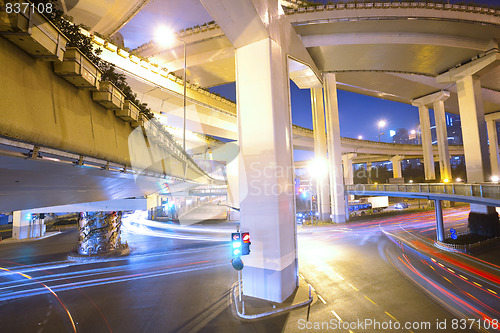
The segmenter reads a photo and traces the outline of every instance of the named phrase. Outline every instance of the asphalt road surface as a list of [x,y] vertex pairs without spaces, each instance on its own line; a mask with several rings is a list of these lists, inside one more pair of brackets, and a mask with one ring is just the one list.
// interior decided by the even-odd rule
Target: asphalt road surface
[[[372,221],[322,227],[299,228],[299,267],[302,278],[313,286],[317,295],[310,309],[304,308],[291,313],[252,322],[241,321],[235,316],[229,295],[231,286],[236,279],[236,274],[230,264],[229,234],[236,229],[235,224],[213,221],[186,226],[145,221],[139,214],[124,219],[122,238],[130,245],[132,255],[95,262],[70,262],[66,257],[77,241],[77,231],[73,229],[40,241],[0,244],[0,332],[275,332],[464,332],[483,331],[487,320],[498,319],[500,306],[498,276],[500,267],[481,262],[473,258],[446,255],[432,247],[433,217],[431,212]],[[462,209],[446,210],[446,228],[453,226],[463,229],[467,211]],[[459,321],[465,318],[479,320],[462,330]],[[201,206],[213,217],[218,207]],[[413,247],[423,247],[423,255]],[[401,329],[392,329],[398,322]],[[348,324],[345,329],[335,329]]]

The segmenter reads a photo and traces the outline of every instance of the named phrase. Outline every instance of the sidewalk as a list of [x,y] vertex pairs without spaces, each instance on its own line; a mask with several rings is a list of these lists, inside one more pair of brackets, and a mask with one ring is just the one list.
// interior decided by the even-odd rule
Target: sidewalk
[[311,304],[317,300],[315,294],[304,280],[299,278],[299,286],[295,292],[287,299],[282,303],[277,303],[265,300],[254,298],[243,294],[240,302],[239,295],[239,286],[238,281],[233,284],[232,289],[232,296],[233,312],[242,319],[248,321],[276,315],[280,315],[285,313]]
[[17,240],[18,239],[9,238],[0,241],[0,245],[5,244],[11,244],[23,242],[27,242],[40,240],[54,236],[63,233],[59,231],[54,231],[52,232],[46,232],[44,236],[36,238],[29,238]]

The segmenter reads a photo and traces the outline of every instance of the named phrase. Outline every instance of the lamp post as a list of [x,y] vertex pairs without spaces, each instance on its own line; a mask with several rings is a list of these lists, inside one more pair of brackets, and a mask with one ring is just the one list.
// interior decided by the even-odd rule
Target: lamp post
[[164,26],[161,26],[156,29],[155,39],[157,43],[164,47],[172,45],[173,39],[177,39],[179,41],[183,43],[183,56],[184,60],[183,71],[183,144],[182,146],[184,151],[186,151],[186,118],[187,96],[187,43],[183,40],[177,37],[175,33],[170,29]]
[[186,101],[186,92],[187,84],[186,79],[187,79],[186,75],[187,69],[187,45],[185,41],[180,39],[177,40],[179,40],[183,43],[184,49],[183,56],[184,54],[184,59],[183,80],[183,149],[185,153],[186,151]]
[[380,120],[378,123],[378,129],[379,133],[378,138],[378,142],[382,141],[381,140],[381,135],[385,134],[383,133],[381,133],[381,129],[386,126],[386,121],[384,120]]

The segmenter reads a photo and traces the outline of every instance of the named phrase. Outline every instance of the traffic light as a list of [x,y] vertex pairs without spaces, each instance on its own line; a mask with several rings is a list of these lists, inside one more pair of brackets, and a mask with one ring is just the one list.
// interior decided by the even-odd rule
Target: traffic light
[[241,234],[242,242],[242,255],[248,255],[250,252],[250,244],[251,244],[250,240],[250,236],[248,232],[245,232]]
[[233,257],[240,257],[242,254],[242,247],[241,234],[239,233],[232,233],[231,236],[231,245]]

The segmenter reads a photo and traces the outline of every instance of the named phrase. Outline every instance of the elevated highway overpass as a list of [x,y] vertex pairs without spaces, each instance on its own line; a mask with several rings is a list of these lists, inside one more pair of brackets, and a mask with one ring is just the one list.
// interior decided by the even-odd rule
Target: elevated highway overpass
[[[421,2],[374,2],[352,4],[322,5],[286,10],[287,16],[321,72],[336,72],[338,89],[410,104],[417,98],[445,89],[452,94],[445,104],[446,112],[458,113],[458,101],[455,87],[446,83],[438,83],[435,78],[441,73],[498,49],[500,35],[499,10],[480,7],[449,5]],[[234,48],[224,33],[214,22],[180,32],[177,36],[187,43],[189,52],[187,60],[190,82],[203,87],[219,85],[235,81]],[[178,75],[182,74],[182,46],[180,42],[173,48],[165,48],[152,41],[138,48],[140,55]],[[500,87],[498,59],[495,68],[481,75],[482,91],[486,114],[500,110]]]

